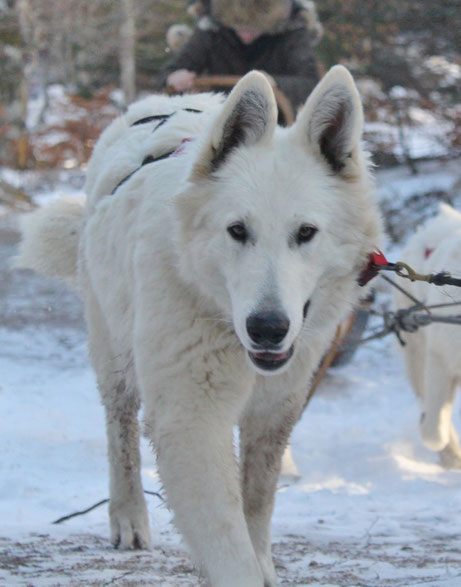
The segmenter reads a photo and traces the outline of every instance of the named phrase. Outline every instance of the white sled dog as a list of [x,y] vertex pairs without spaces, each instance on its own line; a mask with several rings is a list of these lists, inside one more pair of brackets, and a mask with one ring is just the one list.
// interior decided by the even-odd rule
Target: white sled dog
[[[380,239],[381,223],[366,160],[361,150],[362,110],[356,86],[347,70],[337,65],[322,79],[290,128],[277,128],[277,109],[272,90],[263,73],[251,72],[238,83],[228,98],[210,94],[175,97],[154,96],[133,105],[101,135],[88,168],[86,209],[77,213],[75,204],[59,203],[42,210],[28,221],[18,263],[75,282],[84,300],[90,340],[90,353],[107,416],[110,469],[110,524],[113,544],[124,548],[149,546],[149,522],[141,483],[137,414],[141,399],[144,403],[146,428],[155,447],[160,475],[177,524],[212,587],[258,587],[277,585],[271,553],[270,522],[282,453],[305,400],[309,381],[339,324],[359,297],[357,278]],[[233,451],[233,426],[240,425],[240,466]]]
[[[461,468],[461,450],[457,433],[452,422],[452,412],[456,388],[461,382],[461,327],[452,324],[434,323],[429,326],[422,327],[414,333],[403,333],[402,337],[407,344],[403,348],[408,376],[414,391],[421,403],[420,433],[424,444],[433,451],[440,451],[441,463],[448,467]],[[439,214],[413,235],[402,252],[402,259],[420,273],[435,273],[445,270],[457,275],[461,274],[461,213],[446,204],[441,204]],[[425,305],[445,304],[453,302],[461,302],[461,290],[454,286],[441,287],[422,282],[412,282],[404,288]],[[396,309],[404,308],[416,305],[409,298],[395,289],[394,302]],[[459,310],[447,307],[433,310],[434,314],[459,314]]]

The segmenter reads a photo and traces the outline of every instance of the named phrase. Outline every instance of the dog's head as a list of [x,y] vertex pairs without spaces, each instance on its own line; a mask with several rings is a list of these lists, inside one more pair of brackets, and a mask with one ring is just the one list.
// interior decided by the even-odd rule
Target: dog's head
[[309,332],[339,320],[356,293],[356,278],[378,238],[380,224],[368,179],[367,167],[359,145],[362,129],[362,108],[354,82],[345,67],[335,66],[320,82],[300,112],[294,125],[284,129],[277,127],[277,108],[272,90],[264,75],[255,71],[244,77],[233,90],[197,151],[187,190],[177,196],[175,203],[179,221],[180,269],[187,280],[195,284],[202,294],[212,298],[223,313],[231,319],[236,333],[258,372],[265,374],[279,372],[289,363],[300,340],[309,336]]

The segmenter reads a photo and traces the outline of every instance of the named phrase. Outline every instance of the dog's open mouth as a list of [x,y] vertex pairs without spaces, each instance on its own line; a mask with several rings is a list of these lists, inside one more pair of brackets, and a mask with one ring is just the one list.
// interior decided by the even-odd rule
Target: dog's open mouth
[[274,371],[279,369],[289,361],[294,352],[294,346],[291,346],[286,352],[280,353],[268,352],[270,351],[252,352],[248,351],[248,354],[252,362],[260,369],[268,371]]

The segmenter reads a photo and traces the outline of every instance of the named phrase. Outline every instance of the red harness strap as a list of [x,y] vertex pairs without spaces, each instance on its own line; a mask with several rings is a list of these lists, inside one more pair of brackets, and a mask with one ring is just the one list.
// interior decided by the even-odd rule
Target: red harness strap
[[369,260],[367,266],[360,274],[358,278],[358,284],[363,287],[366,284],[377,275],[381,269],[390,267],[394,264],[389,263],[383,253],[378,249],[369,255]]

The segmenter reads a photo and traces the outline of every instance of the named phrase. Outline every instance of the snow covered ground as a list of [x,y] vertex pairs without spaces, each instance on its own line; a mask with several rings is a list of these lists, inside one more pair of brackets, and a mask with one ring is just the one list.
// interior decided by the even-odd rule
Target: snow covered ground
[[[85,508],[108,496],[106,452],[103,413],[87,358],[85,331],[79,301],[59,285],[24,271],[10,272],[7,263],[17,244],[17,215],[3,214],[0,223],[0,586],[117,585],[194,586],[202,584],[184,545],[171,523],[171,514],[158,497],[147,495],[153,540],[152,552],[118,552],[109,547],[106,505],[57,526],[50,523],[60,516]],[[423,448],[417,433],[419,410],[405,377],[396,342],[389,338],[364,345],[348,366],[330,370],[294,431],[292,449],[303,478],[298,483],[279,488],[273,520],[274,553],[281,585],[392,586],[424,585],[453,587],[461,585],[461,472],[441,469],[436,455]],[[414,180],[395,170],[379,175],[383,190],[403,199]],[[147,442],[143,440],[143,481],[146,490],[160,491],[154,458]],[[431,169],[431,178],[438,173],[445,183],[451,171]],[[384,289],[379,299],[387,299]]]

